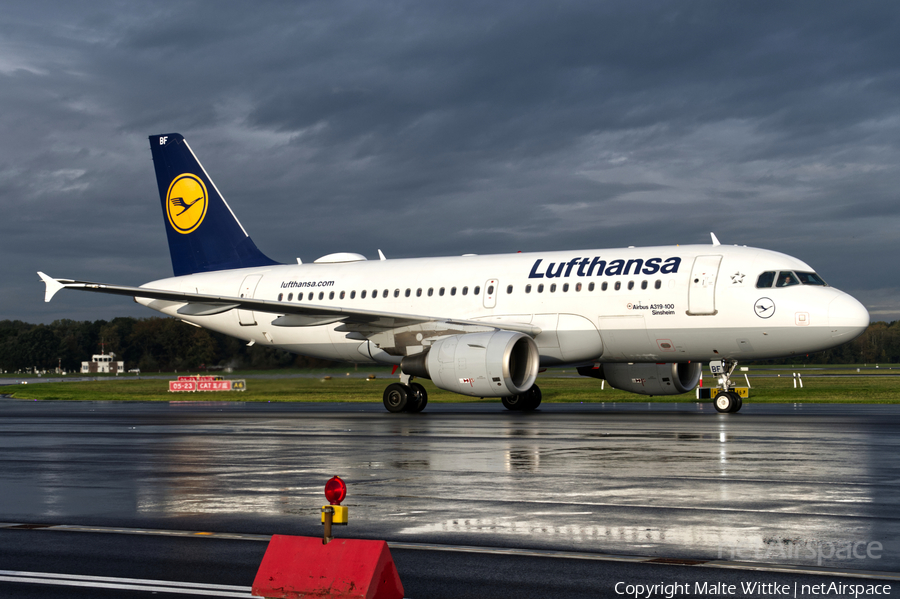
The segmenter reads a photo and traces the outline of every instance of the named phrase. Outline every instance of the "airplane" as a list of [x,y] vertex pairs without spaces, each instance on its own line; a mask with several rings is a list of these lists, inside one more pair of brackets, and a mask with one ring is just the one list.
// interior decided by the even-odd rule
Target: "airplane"
[[676,395],[694,390],[700,381],[702,364],[708,361],[718,381],[713,403],[718,413],[736,413],[744,403],[729,380],[738,362],[802,355],[838,346],[860,335],[869,325],[869,314],[860,301],[828,285],[807,263],[779,252],[743,246],[722,245],[711,232],[711,245],[686,245],[402,259],[367,260],[361,253],[331,253],[310,263],[280,264],[259,251],[181,134],[149,136],[174,275],[136,287],[53,278],[39,271],[48,303],[61,288],[121,295],[166,315],[248,341],[320,359],[399,366],[399,381],[387,385],[382,398],[389,412],[421,412],[427,404],[427,391],[415,378],[430,379],[437,388],[469,396],[499,398],[508,410],[535,410],[543,397],[535,381],[540,370],[552,366],[576,366],[579,374],[604,380],[617,389],[648,395]]

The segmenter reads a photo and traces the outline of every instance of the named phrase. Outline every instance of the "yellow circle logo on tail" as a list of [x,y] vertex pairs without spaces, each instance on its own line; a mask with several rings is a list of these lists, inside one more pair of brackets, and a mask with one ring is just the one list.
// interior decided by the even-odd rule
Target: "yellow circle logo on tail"
[[178,233],[187,234],[195,230],[204,220],[208,205],[208,196],[206,187],[200,178],[193,174],[186,173],[178,176],[171,182],[167,195],[166,204],[166,214],[171,225]]

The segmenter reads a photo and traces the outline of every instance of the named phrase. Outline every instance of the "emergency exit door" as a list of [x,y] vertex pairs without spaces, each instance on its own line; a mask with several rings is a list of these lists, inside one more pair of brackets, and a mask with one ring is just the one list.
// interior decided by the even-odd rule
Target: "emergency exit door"
[[721,254],[712,256],[700,256],[696,257],[692,268],[689,289],[687,314],[692,315],[714,315],[717,311],[715,305],[715,290],[719,266],[722,258]]

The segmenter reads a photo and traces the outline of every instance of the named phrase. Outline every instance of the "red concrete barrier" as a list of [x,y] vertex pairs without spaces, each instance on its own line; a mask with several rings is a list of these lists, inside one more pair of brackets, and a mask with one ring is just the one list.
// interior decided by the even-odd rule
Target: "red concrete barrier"
[[332,598],[363,599],[403,599],[404,593],[400,579],[386,543],[382,541],[347,539],[336,539],[323,546],[321,538],[273,535],[252,586],[252,595],[269,598],[290,599]]

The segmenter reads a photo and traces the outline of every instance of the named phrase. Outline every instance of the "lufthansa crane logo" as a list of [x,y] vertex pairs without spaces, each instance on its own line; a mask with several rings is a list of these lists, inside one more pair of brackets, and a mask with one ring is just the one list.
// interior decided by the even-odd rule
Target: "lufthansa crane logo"
[[194,174],[186,173],[178,176],[171,182],[167,195],[166,204],[166,212],[169,221],[174,230],[182,234],[188,234],[195,230],[203,221],[207,211],[208,203],[208,197],[207,190],[202,180]]

